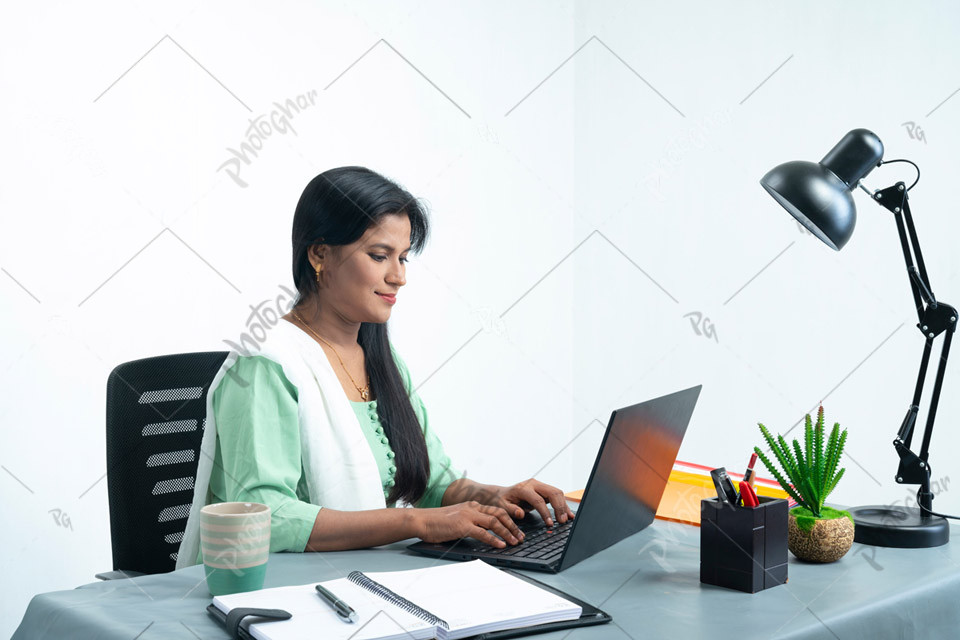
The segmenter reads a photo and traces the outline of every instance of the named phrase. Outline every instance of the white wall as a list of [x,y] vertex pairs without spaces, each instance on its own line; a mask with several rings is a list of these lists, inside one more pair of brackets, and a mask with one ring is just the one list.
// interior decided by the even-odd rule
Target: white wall
[[[910,400],[921,347],[893,219],[858,192],[860,223],[850,244],[838,254],[802,232],[757,184],[764,171],[787,159],[818,160],[849,128],[869,127],[885,141],[887,158],[910,157],[924,174],[911,199],[934,290],[946,302],[958,302],[957,221],[949,192],[960,133],[960,97],[942,102],[958,88],[957,7],[947,2],[901,7],[893,3],[628,3],[597,3],[273,3],[166,3],[162,5],[37,3],[22,6],[0,24],[0,113],[6,123],[0,234],[0,377],[2,533],[0,635],[11,634],[32,594],[80,585],[111,565],[104,457],[104,386],[110,370],[121,362],[156,354],[218,349],[243,331],[249,308],[291,286],[289,237],[294,205],[308,179],[331,167],[360,163],[394,178],[430,204],[434,235],[426,253],[413,261],[390,328],[450,453],[476,479],[505,484],[533,475],[566,488],[582,487],[611,409],[696,384],[705,385],[680,458],[740,470],[758,437],[756,421],[783,432],[823,400],[830,420],[850,428],[846,478],[833,497],[839,503],[892,502],[908,495],[892,478],[897,460],[890,443]],[[219,167],[244,138],[251,119],[312,91],[315,103],[290,120],[297,133],[274,133],[237,183]],[[957,355],[948,370],[931,460],[935,478],[956,477],[958,362]],[[902,164],[877,169],[866,182],[877,189],[914,175]],[[696,334],[686,313],[700,312],[715,326],[715,339]],[[960,512],[960,495],[950,486],[935,502],[941,510]],[[925,130],[923,142],[908,135],[909,120]]]

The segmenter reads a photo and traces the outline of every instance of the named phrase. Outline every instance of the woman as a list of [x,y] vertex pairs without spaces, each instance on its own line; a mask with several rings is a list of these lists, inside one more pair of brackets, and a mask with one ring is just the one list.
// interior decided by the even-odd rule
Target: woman
[[[428,233],[426,215],[417,200],[392,181],[364,167],[342,167],[319,174],[307,185],[297,205],[293,227],[293,275],[298,294],[296,303],[255,351],[231,352],[208,391],[208,411],[193,503],[177,567],[199,562],[197,513],[204,504],[227,501],[257,501],[272,507],[270,551],[325,551],[372,547],[414,537],[433,543],[468,537],[500,547],[521,542],[523,535],[514,521],[533,508],[552,527],[549,503],[561,524],[574,516],[560,490],[531,478],[508,487],[480,484],[462,476],[453,466],[431,424],[405,364],[389,343],[387,323],[404,280],[408,251],[422,252]],[[416,508],[395,508],[398,501]]]

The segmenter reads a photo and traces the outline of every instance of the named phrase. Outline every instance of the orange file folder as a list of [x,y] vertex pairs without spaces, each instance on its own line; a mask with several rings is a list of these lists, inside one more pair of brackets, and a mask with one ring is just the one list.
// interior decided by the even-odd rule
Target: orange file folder
[[[717,496],[709,471],[712,467],[677,461],[670,475],[656,514],[656,518],[700,526],[700,500]],[[790,499],[776,481],[758,477],[755,481],[755,488],[758,495]],[[564,494],[567,499],[577,503],[581,500],[584,490],[577,490]],[[742,479],[742,474],[727,471],[730,477],[737,480]]]

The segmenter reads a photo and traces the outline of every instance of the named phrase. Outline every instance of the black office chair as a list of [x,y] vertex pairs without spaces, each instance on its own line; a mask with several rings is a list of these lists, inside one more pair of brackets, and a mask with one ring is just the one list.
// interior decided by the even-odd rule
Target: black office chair
[[206,413],[207,390],[229,352],[219,351],[164,355],[128,362],[117,366],[108,377],[106,423],[107,454],[106,458],[113,564],[113,571],[96,575],[102,579],[114,579],[173,571],[191,506]]

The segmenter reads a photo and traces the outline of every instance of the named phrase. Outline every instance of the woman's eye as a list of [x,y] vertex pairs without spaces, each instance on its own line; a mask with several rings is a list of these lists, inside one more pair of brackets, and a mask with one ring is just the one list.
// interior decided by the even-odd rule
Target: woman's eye
[[[387,258],[387,256],[377,255],[371,254],[371,256],[375,261],[380,262],[381,262]],[[404,263],[408,263],[410,261],[406,258],[400,258],[400,261]]]

